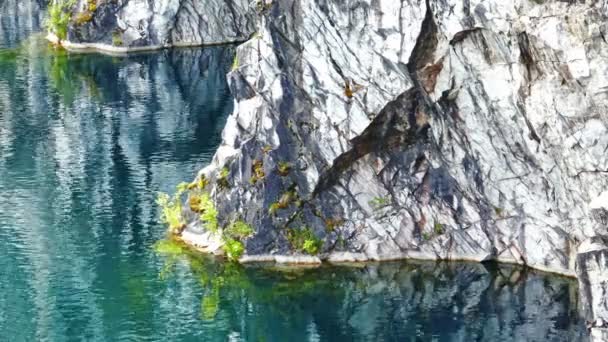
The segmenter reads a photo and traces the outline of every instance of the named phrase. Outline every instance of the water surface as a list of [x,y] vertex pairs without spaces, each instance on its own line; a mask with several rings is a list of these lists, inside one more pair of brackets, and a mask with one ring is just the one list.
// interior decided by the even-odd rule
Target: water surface
[[[0,341],[360,341],[579,341],[585,333],[577,314],[578,301],[576,283],[570,279],[513,268],[471,264],[390,263],[379,265],[301,270],[235,266],[193,254],[174,244],[153,245],[165,236],[154,201],[157,191],[170,191],[179,181],[188,180],[209,161],[217,147],[226,116],[233,108],[225,77],[234,56],[233,47],[166,51],[127,58],[69,54],[49,49],[39,38],[27,36],[41,27],[37,1],[7,1],[0,8]],[[15,13],[33,13],[32,17],[14,17]]]

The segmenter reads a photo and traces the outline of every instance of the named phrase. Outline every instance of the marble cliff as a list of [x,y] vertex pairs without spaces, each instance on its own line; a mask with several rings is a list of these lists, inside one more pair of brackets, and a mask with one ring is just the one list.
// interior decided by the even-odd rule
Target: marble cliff
[[[291,0],[259,1],[126,0],[100,1],[90,22],[70,26],[66,41],[82,44],[103,43],[101,47],[115,45],[119,34],[121,48],[189,45],[241,41],[228,77],[236,106],[224,129],[223,140],[212,163],[198,177],[207,180],[222,225],[239,218],[255,227],[255,234],[245,242],[245,253],[241,260],[359,261],[403,258],[497,260],[578,276],[587,316],[599,341],[607,336],[601,326],[608,326],[608,304],[604,294],[608,287],[608,77],[608,1],[602,0],[355,0]],[[198,219],[192,219],[182,234],[186,240],[203,248],[218,247]],[[293,231],[304,231],[320,241],[317,256],[306,256],[292,244]],[[81,11],[87,1],[81,0],[74,12]]]

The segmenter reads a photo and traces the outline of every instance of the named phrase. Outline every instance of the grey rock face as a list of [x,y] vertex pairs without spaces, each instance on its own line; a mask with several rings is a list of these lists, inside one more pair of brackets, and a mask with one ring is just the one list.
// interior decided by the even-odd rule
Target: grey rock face
[[[132,1],[100,2],[92,22],[70,29],[69,41],[115,43],[128,47],[212,43],[240,40],[252,35],[255,24],[259,33],[238,48],[235,69],[228,75],[236,106],[223,132],[223,141],[211,165],[200,173],[212,181],[212,191],[222,225],[240,217],[256,228],[256,234],[246,242],[246,257],[302,254],[289,243],[289,232],[307,227],[323,242],[321,258],[332,261],[381,260],[404,258],[500,260],[578,276],[589,307],[599,308],[588,315],[596,328],[608,320],[598,299],[606,291],[603,239],[591,240],[603,247],[590,250],[580,242],[606,234],[608,211],[608,162],[606,155],[608,143],[606,75],[608,4],[602,1],[465,1],[379,0],[341,1],[285,0],[262,3],[255,12],[246,1]],[[194,236],[205,229],[192,221],[187,232]],[[217,183],[221,170],[229,176]]]
[[[283,228],[309,226],[325,241],[324,252],[345,251],[364,253],[369,260],[408,257],[452,259],[496,259],[574,274],[577,247],[581,241],[604,231],[606,150],[608,139],[604,110],[607,103],[603,73],[608,47],[603,37],[606,8],[599,3],[538,2],[530,1],[469,3],[459,1],[423,2],[365,1],[354,3],[297,0],[274,2],[260,17],[260,35],[238,48],[239,67],[229,75],[237,106],[225,129],[223,142],[212,165],[202,172],[211,177],[222,167],[229,167],[231,189],[214,189],[222,220],[240,215],[259,229],[246,248],[250,254],[291,252]],[[295,199],[271,216],[267,210],[287,192],[296,189]],[[263,165],[264,180],[252,179],[253,164]],[[276,167],[283,161],[291,164],[289,175],[279,175]]]
[[[235,112],[229,117],[214,161],[198,175],[209,179],[221,226],[239,218],[254,226],[257,233],[246,241],[246,260],[301,260],[302,248],[292,244],[294,231],[310,232],[323,242],[319,258],[333,262],[407,258],[493,260],[523,264],[578,277],[586,314],[594,340],[607,340],[606,269],[608,206],[608,132],[607,33],[608,5],[605,1],[469,0],[361,0],[357,1],[307,0],[262,1],[251,5],[244,0],[211,1],[169,0],[98,1],[92,21],[70,26],[68,40],[126,47],[156,47],[237,41],[258,33],[239,47],[229,82],[235,101]],[[196,220],[187,225],[185,240],[209,247],[204,226]],[[81,0],[73,14],[82,13],[89,1]]]
[[[213,179],[221,168],[228,168],[230,188],[214,186],[213,192],[224,223],[239,216],[254,225],[258,233],[247,242],[247,255],[296,253],[288,241],[289,229],[311,228],[324,242],[323,253],[329,260],[354,254],[353,259],[383,260],[407,257],[437,259],[499,260],[574,275],[579,246],[585,239],[606,233],[608,149],[606,74],[608,47],[605,39],[608,5],[601,2],[527,1],[359,1],[355,2],[287,0],[274,2],[261,14],[259,35],[238,48],[238,68],[229,75],[236,107],[223,133],[223,142],[212,164],[200,174]],[[290,163],[289,173],[279,172],[281,163]],[[582,265],[578,277],[591,272]],[[254,176],[261,168],[264,178]]]
[[607,295],[608,287],[608,237],[604,236],[598,236],[584,242],[579,249],[576,268],[579,281],[580,292],[585,316],[591,327],[591,335],[599,341],[608,340],[608,299]]
[[255,6],[251,6],[247,0],[140,0],[95,0],[92,8],[90,0],[79,0],[73,11],[67,39],[72,43],[100,43],[120,48],[155,48],[171,46],[184,46],[207,45],[231,42],[240,42],[249,38],[255,30]]

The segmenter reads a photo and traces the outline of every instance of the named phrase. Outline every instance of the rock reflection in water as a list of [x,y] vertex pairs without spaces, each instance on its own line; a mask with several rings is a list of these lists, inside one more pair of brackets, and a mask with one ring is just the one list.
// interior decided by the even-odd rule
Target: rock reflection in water
[[493,264],[398,262],[341,267],[326,266],[316,269],[279,268],[271,266],[243,266],[215,261],[183,250],[177,245],[161,248],[168,257],[161,278],[171,281],[173,273],[184,272],[184,267],[193,273],[202,288],[201,317],[211,329],[253,340],[263,336],[266,341],[319,339],[329,341],[363,340],[372,341],[436,340],[447,341],[580,341],[586,338],[577,311],[578,300],[576,280],[548,275],[512,266],[498,266]]

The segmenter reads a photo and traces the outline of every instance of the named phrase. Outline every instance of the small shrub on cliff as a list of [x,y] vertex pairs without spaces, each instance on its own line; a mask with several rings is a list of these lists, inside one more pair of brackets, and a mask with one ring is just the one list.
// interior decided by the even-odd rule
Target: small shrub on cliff
[[188,199],[188,203],[191,210],[191,211],[199,213],[202,212],[202,208],[201,204],[202,202],[201,195],[199,194],[190,194],[190,195]]
[[239,259],[244,252],[244,245],[242,241],[243,240],[253,235],[254,231],[250,225],[245,222],[241,220],[236,220],[227,226],[224,230],[223,234],[223,238],[224,244],[223,249],[228,259],[234,261]]
[[88,0],[87,9],[90,12],[95,12],[97,9],[97,0]]
[[97,0],[88,0],[87,2],[87,6],[84,11],[78,14],[74,20],[75,25],[83,25],[87,23],[92,21],[94,13],[96,12],[97,8]]
[[93,17],[92,13],[87,11],[77,14],[74,20],[74,23],[77,25],[83,25],[91,21]]
[[276,214],[279,209],[286,209],[293,203],[298,201],[299,200],[297,191],[294,189],[292,189],[287,191],[280,197],[278,201],[271,204],[269,210],[269,215],[273,216],[274,215]]
[[226,227],[224,233],[226,237],[237,239],[244,239],[252,235],[254,232],[253,228],[245,222],[241,220],[236,220]]
[[371,200],[370,200],[368,204],[375,210],[381,209],[382,208],[388,205],[389,201],[389,199],[388,198],[380,197],[376,197]]
[[292,248],[297,251],[304,252],[311,255],[315,255],[319,253],[323,245],[323,241],[316,236],[312,230],[308,227],[304,227],[300,229],[290,229],[287,234],[287,238]]
[[201,175],[200,177],[188,185],[188,190],[204,190],[207,186],[209,184],[209,180],[207,179],[205,175]]
[[157,199],[157,203],[161,208],[161,221],[169,226],[170,232],[174,234],[179,234],[185,227],[185,223],[182,217],[182,206],[180,197],[176,195],[172,199],[168,194],[160,193]]
[[225,189],[230,188],[230,184],[228,180],[229,174],[230,176],[230,171],[227,167],[223,167],[220,171],[217,178],[217,182],[216,180],[218,186],[221,190]]
[[213,232],[217,232],[218,228],[218,212],[213,201],[208,193],[202,193],[200,196],[200,204],[199,206],[201,214],[200,217],[201,221],[205,224],[205,226],[209,231]]
[[223,249],[228,259],[234,261],[238,260],[241,257],[244,252],[244,246],[242,242],[240,241],[229,238],[228,238],[224,240],[224,244]]
[[280,175],[284,177],[288,175],[292,167],[290,162],[280,162],[279,161],[277,170],[279,174]]
[[48,16],[47,25],[48,29],[52,32],[61,40],[66,39],[68,26],[71,18],[71,13],[72,9],[76,3],[76,0],[56,0],[51,2],[48,9]]
[[265,177],[264,166],[262,161],[260,160],[255,160],[252,165],[252,176],[250,180],[250,182],[252,185],[256,184],[259,180],[263,180]]
[[441,235],[445,232],[444,225],[440,223],[435,223],[434,226],[434,233],[437,235]]

